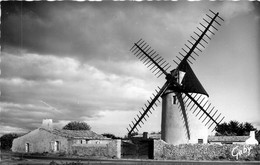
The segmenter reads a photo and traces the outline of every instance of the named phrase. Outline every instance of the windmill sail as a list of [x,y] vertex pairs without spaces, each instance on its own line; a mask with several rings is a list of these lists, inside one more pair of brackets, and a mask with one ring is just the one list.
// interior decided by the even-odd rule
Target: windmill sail
[[[204,102],[204,98],[203,98],[197,94],[194,95],[196,96],[193,96],[187,92],[182,92],[185,94],[184,99],[186,99],[185,103],[186,102],[188,102],[188,105],[190,110],[193,110],[193,114],[194,113],[197,111],[196,117],[197,116],[201,113],[200,120],[205,114],[205,117],[202,122],[207,121],[205,125],[205,126],[209,124],[210,124],[208,128],[211,128],[212,125],[214,125],[216,126],[223,121],[224,117],[221,118],[223,119],[218,120],[221,115],[221,113],[218,113],[218,110],[214,110],[215,108],[214,106],[212,109],[211,104],[207,104],[207,102],[203,104],[202,103]],[[214,126],[214,128],[213,131],[215,128]],[[207,119],[209,120],[206,120]]]
[[141,127],[140,123],[144,124],[143,121],[144,118],[146,121],[146,118],[144,117],[148,116],[149,118],[148,112],[152,113],[151,112],[151,108],[154,109],[153,106],[154,105],[156,105],[157,107],[156,101],[158,101],[158,99],[165,91],[168,87],[169,87],[170,83],[168,80],[163,86],[162,88],[158,88],[161,90],[157,91],[156,89],[157,94],[152,98],[151,97],[151,101],[147,101],[148,103],[148,107],[145,103],[145,109],[143,108],[142,107],[143,111],[144,112],[139,112],[141,116],[138,116],[137,114],[137,119],[134,118],[135,122],[132,121],[132,123],[134,125],[129,124],[131,125],[129,125],[130,129],[127,128],[128,132],[128,135],[132,135],[130,134],[134,132],[134,130],[138,131],[138,130],[137,126]]
[[[205,36],[206,38],[211,40],[210,35],[214,35],[216,34],[209,29],[212,28],[218,31],[214,24],[215,22],[218,26],[222,25],[216,20],[219,19],[222,21],[224,21],[219,15],[219,13],[216,13],[210,10],[211,14],[213,14],[213,16],[206,14],[207,18],[211,20],[207,22],[207,20],[203,18],[206,24],[206,26],[201,23],[200,22],[201,27],[196,28],[200,31],[198,32],[194,32],[195,36],[195,37],[191,36],[191,38],[195,41],[194,43],[189,40],[188,41],[190,45],[189,47],[186,43],[185,45],[186,49],[182,48],[182,49],[184,53],[179,52],[179,54],[184,58],[182,59],[177,56],[177,57],[180,61],[179,63],[174,60],[174,62],[178,65],[176,70],[180,71],[185,72],[185,75],[181,83],[183,92],[188,99],[185,102],[192,106],[191,109],[194,107],[193,113],[194,113],[199,109],[196,115],[197,117],[201,112],[202,114],[199,119],[201,119],[203,115],[207,116],[203,119],[202,123],[203,122],[207,119],[208,119],[205,125],[211,123],[208,128],[210,128],[213,124],[217,125],[223,121],[224,117],[219,121],[217,121],[221,115],[221,113],[219,113],[216,117],[215,115],[217,114],[218,110],[214,110],[214,106],[209,113],[207,110],[210,109],[210,106],[206,107],[206,104],[202,105],[200,104],[204,101],[193,97],[188,93],[192,93],[199,94],[203,94],[207,96],[209,96],[208,94],[201,84],[192,70],[189,64],[189,63],[193,63],[189,60],[189,56],[191,59],[195,61],[195,58],[191,55],[195,54],[196,56],[200,56],[196,52],[196,50],[202,52],[202,48],[205,48],[204,44],[208,44],[207,39],[206,41]],[[205,43],[202,44],[202,40]],[[182,54],[186,54],[185,56]]]
[[162,74],[167,75],[167,70],[172,66],[168,63],[153,49],[151,51],[151,47],[143,40],[141,38],[138,42],[134,43],[133,47],[129,50],[132,52],[141,60],[139,61],[143,61],[143,62],[156,76],[160,77]]
[[177,64],[177,68],[173,70],[169,73],[167,71],[171,66],[153,49],[143,40],[141,39],[135,43],[130,50],[134,55],[142,61],[144,65],[152,71],[155,75],[159,77],[164,74],[166,78],[166,81],[162,88],[159,88],[159,91],[156,90],[156,94],[147,101],[148,104],[144,107],[142,112],[138,111],[140,113],[129,126],[128,135],[131,135],[134,131],[138,131],[138,126],[141,127],[141,124],[144,124],[143,119],[146,120],[146,117],[149,117],[148,112],[152,113],[151,111],[158,100],[167,89],[171,89],[177,94],[177,98],[179,103],[179,107],[182,113],[183,118],[185,127],[187,132],[188,139],[190,139],[190,130],[189,126],[187,113],[185,108],[189,108],[194,113],[204,122],[207,123],[204,125],[209,125],[209,129],[213,125],[218,125],[225,118],[223,117],[220,121],[219,119],[221,115],[218,111],[214,109],[208,101],[205,102],[205,98],[202,97],[202,95],[209,96],[208,94],[199,81],[189,64],[193,64],[191,60],[196,60],[194,56],[199,56],[198,51],[203,52],[201,51],[205,48],[204,44],[208,44],[208,40],[211,40],[210,36],[215,34],[213,30],[219,31],[216,27],[221,25],[218,20],[224,21],[218,14],[210,10],[210,15],[206,14],[207,18],[203,18],[204,24],[200,23],[200,27],[197,27],[198,31],[194,31],[194,34],[182,50],[182,52],[179,52],[180,57],[176,56],[179,62],[172,60]]
[[188,42],[189,43],[185,44],[185,48],[182,48],[182,51],[178,53],[181,57],[176,56],[179,61],[180,62],[173,60],[178,66],[181,61],[187,61],[192,64],[191,59],[195,61],[196,60],[194,56],[194,55],[199,56],[198,52],[196,51],[203,52],[201,51],[205,48],[204,44],[208,44],[208,39],[211,40],[210,36],[215,34],[211,29],[211,28],[218,31],[219,30],[215,27],[217,26],[221,26],[217,19],[221,19],[219,20],[224,21],[219,15],[219,13],[216,13],[210,10],[212,16],[206,14],[206,18],[207,19],[203,18],[204,24],[200,23],[200,27],[197,27],[197,31],[194,31],[194,35],[192,36],[191,34],[191,40],[187,40]]

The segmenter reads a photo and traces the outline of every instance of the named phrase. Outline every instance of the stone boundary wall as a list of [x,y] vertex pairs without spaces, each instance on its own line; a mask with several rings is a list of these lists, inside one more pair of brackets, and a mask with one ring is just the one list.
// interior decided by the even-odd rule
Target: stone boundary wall
[[[83,156],[93,156],[111,158],[116,158],[120,159],[121,157],[121,140],[116,139],[106,140],[108,142],[105,144],[73,144],[71,147],[71,154],[73,155],[85,157]],[[102,141],[104,141],[103,139]]]
[[161,160],[165,159],[172,160],[235,160],[260,160],[260,145],[251,145],[231,144],[226,144],[222,145],[214,144],[190,144],[172,145],[168,144],[161,140],[154,140],[154,159]]

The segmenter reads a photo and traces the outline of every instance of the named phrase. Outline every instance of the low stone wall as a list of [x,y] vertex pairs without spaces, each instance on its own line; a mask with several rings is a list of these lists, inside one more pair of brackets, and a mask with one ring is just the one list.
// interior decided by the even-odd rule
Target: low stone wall
[[106,140],[106,142],[105,144],[103,139],[102,141],[104,142],[101,144],[73,144],[71,147],[71,154],[79,156],[92,156],[112,158],[116,158],[120,159],[121,157],[121,140],[114,140],[110,139],[112,140]]
[[192,144],[172,145],[168,144],[161,140],[155,140],[154,143],[154,159],[159,159],[182,160],[260,160],[260,146],[235,144],[227,144],[223,145],[211,144]]

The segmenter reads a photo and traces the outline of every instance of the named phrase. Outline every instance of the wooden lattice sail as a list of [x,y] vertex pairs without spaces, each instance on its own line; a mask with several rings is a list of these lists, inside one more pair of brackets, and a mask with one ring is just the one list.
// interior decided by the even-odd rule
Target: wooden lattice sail
[[190,139],[190,129],[186,109],[189,109],[210,129],[214,125],[213,131],[216,126],[220,124],[224,118],[208,101],[206,101],[204,96],[209,96],[205,89],[203,87],[194,73],[190,65],[194,62],[199,55],[199,52],[206,48],[204,44],[208,44],[211,39],[211,35],[215,35],[214,31],[218,31],[217,27],[221,26],[220,21],[225,21],[218,15],[220,14],[209,10],[210,12],[206,17],[197,29],[185,45],[176,57],[179,60],[172,60],[176,63],[177,67],[169,72],[171,65],[163,58],[142,39],[138,40],[132,47],[130,50],[138,59],[158,77],[165,75],[166,81],[162,87],[158,87],[152,95],[139,113],[129,126],[128,131],[128,135],[130,135],[134,132],[138,132],[140,127],[147,119],[154,109],[160,102],[159,98],[169,89],[175,93],[182,116],[188,139]]

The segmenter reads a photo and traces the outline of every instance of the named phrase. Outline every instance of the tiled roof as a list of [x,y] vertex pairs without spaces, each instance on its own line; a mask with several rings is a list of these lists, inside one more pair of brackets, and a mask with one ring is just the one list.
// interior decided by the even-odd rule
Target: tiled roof
[[49,132],[54,134],[57,135],[69,138],[74,138],[78,139],[76,138],[92,139],[107,139],[107,138],[94,132],[90,130],[68,130],[58,129],[48,130],[43,128],[39,128]]
[[248,136],[208,136],[208,141],[211,142],[244,142],[250,137]]

